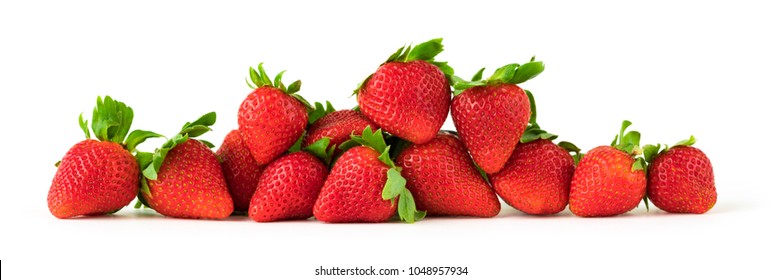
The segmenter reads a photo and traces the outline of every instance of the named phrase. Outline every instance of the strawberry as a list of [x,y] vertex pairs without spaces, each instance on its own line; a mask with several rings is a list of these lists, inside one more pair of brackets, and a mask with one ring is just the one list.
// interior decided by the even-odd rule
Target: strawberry
[[429,215],[440,216],[461,216],[492,217],[498,214],[501,207],[496,195],[491,187],[483,178],[474,165],[465,147],[457,137],[448,133],[441,132],[432,140],[423,144],[413,144],[402,151],[396,159],[396,164],[402,168],[401,175],[408,180],[407,186],[414,197],[419,210],[424,211]]
[[222,144],[216,153],[219,158],[225,179],[234,204],[234,211],[241,212],[246,212],[249,208],[251,198],[257,187],[258,181],[263,167],[256,163],[249,150],[244,144],[239,130],[233,130],[226,135]]
[[510,157],[516,144],[521,138],[530,119],[531,110],[529,100],[523,89],[516,85],[533,78],[544,70],[544,64],[532,58],[531,62],[522,65],[516,64],[510,64],[497,69],[493,75],[486,80],[482,80],[483,68],[468,82],[457,77],[453,77],[455,90],[451,113],[455,127],[477,165],[486,173],[491,174],[498,172],[504,165]]
[[670,148],[666,147],[660,151],[661,145],[648,145],[644,146],[645,158],[649,163],[647,192],[648,198],[659,208],[670,213],[688,213],[701,214],[707,212],[715,205],[717,198],[712,165],[707,156],[700,150],[691,146],[697,141],[692,135],[690,139],[682,141]]
[[[306,137],[303,143],[305,147],[313,144],[317,141],[326,137],[330,138],[332,146],[337,147],[346,141],[351,139],[350,136],[360,133],[368,126],[373,130],[378,130],[377,126],[364,117],[361,112],[352,110],[342,110],[338,111],[333,111],[329,112],[319,119],[313,122],[308,129]],[[327,103],[330,110],[334,110],[330,103]]]
[[267,222],[283,220],[306,219],[313,216],[313,209],[315,202],[328,174],[328,169],[326,165],[329,162],[335,148],[333,145],[329,150],[330,139],[326,137],[305,148],[304,151],[295,151],[271,162],[262,172],[250,206],[249,217],[258,222]]
[[299,79],[286,88],[281,81],[284,70],[275,77],[273,84],[260,63],[257,71],[250,68],[251,85],[248,80],[247,84],[254,89],[245,99],[241,105],[238,115],[239,130],[245,144],[258,164],[264,165],[281,155],[291,146],[295,143],[304,132],[307,125],[309,103],[296,93],[300,89],[301,83]]
[[358,87],[355,92],[361,112],[370,120],[386,131],[401,138],[417,144],[421,144],[429,141],[435,137],[446,119],[451,101],[450,97],[451,91],[448,80],[453,71],[445,62],[433,62],[434,57],[443,50],[440,37],[418,45],[413,48],[409,46],[401,48],[387,59],[383,64]]
[[212,112],[203,116],[194,122],[185,124],[180,132],[170,139],[160,148],[156,149],[155,153],[139,153],[138,156],[143,168],[142,188],[138,200],[163,215],[178,218],[191,218],[222,219],[228,217],[234,210],[232,200],[218,158],[210,148],[214,146],[205,141],[192,139],[210,130],[209,126],[213,125],[216,120],[216,114]]
[[[536,111],[534,101],[531,92],[527,92],[532,107],[531,126],[526,129],[521,141],[515,148],[507,163],[499,172],[489,175],[490,180],[498,195],[509,205],[527,214],[540,215],[548,215],[558,213],[565,209],[569,199],[570,185],[576,162],[580,158],[579,150],[574,144],[562,141],[557,145],[552,142],[557,136],[540,129],[536,121]],[[574,158],[570,156],[569,152],[575,152]]]
[[646,188],[645,163],[642,158],[635,158],[635,156],[641,154],[643,150],[639,147],[640,137],[640,132],[632,131],[624,134],[625,129],[632,123],[624,120],[619,134],[610,146],[600,146],[589,151],[582,159],[576,168],[572,179],[569,202],[571,212],[578,216],[587,217],[602,217],[620,215],[636,207],[644,197]]
[[133,109],[107,95],[104,100],[99,96],[92,117],[92,130],[98,140],[91,139],[88,121],[79,116],[79,124],[87,139],[75,144],[57,164],[58,168],[49,191],[47,201],[50,212],[57,218],[69,218],[84,215],[100,215],[113,213],[127,205],[132,201],[139,188],[139,166],[132,153],[137,146],[148,138],[161,136],[155,133],[138,130],[128,133],[133,119]]
[[367,127],[360,136],[352,136],[352,141],[347,141],[339,147],[345,151],[336,161],[316,201],[313,211],[316,218],[321,221],[331,223],[358,222],[383,222],[389,220],[397,210],[400,218],[404,221],[411,223],[424,217],[426,212],[417,211],[412,194],[406,187],[406,181],[400,172],[401,168],[395,166],[389,155],[390,146],[386,146],[381,128],[372,134],[371,128]]

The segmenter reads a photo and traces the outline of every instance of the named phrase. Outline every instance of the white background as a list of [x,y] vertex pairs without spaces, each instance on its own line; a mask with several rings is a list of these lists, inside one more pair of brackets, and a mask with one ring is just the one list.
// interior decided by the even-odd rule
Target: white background
[[[656,1],[646,5],[595,1],[532,3],[401,1],[377,4],[279,1],[287,4],[251,2],[220,3],[141,1],[114,3],[76,1],[0,3],[0,107],[3,123],[0,252],[3,279],[61,278],[66,279],[159,279],[163,278],[322,279],[313,275],[318,266],[369,266],[405,269],[410,266],[469,266],[469,276],[431,279],[528,279],[578,277],[589,279],[769,278],[778,259],[779,242],[777,142],[779,53],[777,8],[751,1],[687,3]],[[329,225],[314,221],[259,224],[240,218],[218,221],[179,220],[161,217],[151,211],[124,210],[114,217],[59,220],[49,214],[45,200],[58,159],[83,136],[76,122],[80,112],[90,113],[96,96],[108,94],[134,107],[136,115],[134,126],[172,135],[184,124],[211,110],[218,112],[218,122],[204,138],[218,144],[226,133],[237,126],[236,109],[249,91],[244,82],[248,67],[263,61],[272,74],[287,68],[286,81],[303,80],[301,94],[311,101],[331,100],[337,108],[353,108],[355,101],[350,95],[355,86],[403,43],[420,42],[443,36],[446,51],[437,58],[449,62],[460,76],[469,77],[482,66],[492,70],[510,62],[524,62],[534,55],[546,63],[547,71],[523,86],[536,94],[541,126],[587,149],[610,142],[624,119],[633,120],[645,143],[674,143],[694,134],[714,165],[719,198],[715,208],[703,215],[671,215],[654,208],[648,214],[641,208],[616,218],[588,219],[574,217],[568,211],[552,217],[530,217],[507,207],[493,219],[431,218],[416,224]],[[141,148],[152,149],[161,142],[150,141]]]

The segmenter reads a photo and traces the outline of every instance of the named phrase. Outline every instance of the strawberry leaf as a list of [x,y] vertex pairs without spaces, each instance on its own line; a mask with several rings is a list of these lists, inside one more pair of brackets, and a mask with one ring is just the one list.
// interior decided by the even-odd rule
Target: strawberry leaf
[[326,105],[325,106],[321,103],[319,102],[315,102],[314,107],[314,109],[310,110],[308,114],[309,119],[308,122],[310,125],[312,124],[323,117],[328,114],[336,111],[332,105],[329,101],[326,101]]
[[279,89],[283,91],[288,91],[282,82],[282,77],[286,70],[284,70],[279,73],[276,76],[274,80],[273,85],[274,87]]
[[[286,91],[286,93],[291,94],[295,93],[299,91],[301,87],[301,82],[300,80],[296,80],[296,81],[289,85]],[[310,105],[309,107],[311,107]]]
[[[139,162],[140,168],[144,177],[151,180],[157,180],[158,173],[167,155],[170,150],[192,138],[199,136],[206,132],[212,130],[208,127],[216,123],[216,112],[211,112],[202,116],[192,123],[188,122],[183,126],[181,131],[164,143],[160,148],[156,149],[152,156],[152,160],[144,159],[144,162]],[[142,151],[136,154],[141,154],[147,157]]]
[[387,172],[387,180],[384,187],[382,191],[382,196],[383,200],[391,200],[392,205],[394,203],[394,199],[402,193],[405,188],[407,180],[401,175],[399,168],[390,168]]
[[483,67],[475,74],[473,76],[471,80],[472,81],[478,81],[482,80],[483,73],[486,68],[484,67]]
[[648,145],[643,146],[643,154],[644,158],[648,163],[653,162],[656,157],[660,152],[661,146],[661,144],[653,145],[648,144]]
[[88,121],[83,119],[83,113],[79,115],[79,123],[80,127],[84,133],[87,140],[91,138],[90,132],[88,126]]
[[[199,139],[199,141],[205,145],[209,148],[211,149],[215,148],[215,145],[212,143],[206,140]],[[219,157],[218,158],[219,160]]]
[[141,130],[135,130],[129,134],[125,141],[124,145],[127,150],[131,152],[135,151],[137,146],[142,143],[146,140],[150,138],[154,138],[165,137],[162,135],[154,132]]
[[535,77],[544,71],[545,67],[542,61],[534,61],[534,56],[531,61],[522,65],[518,67],[509,83],[514,84],[519,84],[527,81]]
[[326,165],[330,165],[331,160],[335,147],[329,148],[331,138],[327,137],[324,137],[312,144],[304,148],[303,150],[310,153],[314,155],[323,161]]
[[410,191],[406,188],[404,188],[400,196],[399,195],[398,214],[402,221],[409,223],[413,223],[424,218],[425,216],[425,211],[417,211],[414,199]]
[[360,137],[359,136],[351,135],[352,140],[356,142],[361,145],[369,147],[373,149],[379,153],[383,153],[386,149],[387,146],[384,140],[384,136],[381,129],[379,129],[373,133],[370,126],[367,126],[363,131]]
[[674,147],[677,146],[691,146],[695,144],[696,143],[696,139],[692,134],[689,139],[681,141],[672,146]]
[[497,69],[494,73],[488,80],[489,83],[510,83],[514,76],[516,71],[520,65],[516,63],[512,63],[501,67]]
[[[109,141],[121,144],[127,135],[130,129],[134,115],[132,109],[121,102],[114,100],[109,96],[105,96],[105,100],[98,96],[96,106],[93,110],[92,121],[92,130],[99,141]],[[86,121],[84,121],[84,126],[86,126]]]
[[289,148],[287,152],[290,153],[301,151],[303,142],[305,135],[305,133],[302,133],[294,144]]
[[442,43],[442,38],[436,38],[420,44],[414,47],[404,59],[404,62],[418,60],[428,61],[433,60],[436,55],[440,53],[444,50]]

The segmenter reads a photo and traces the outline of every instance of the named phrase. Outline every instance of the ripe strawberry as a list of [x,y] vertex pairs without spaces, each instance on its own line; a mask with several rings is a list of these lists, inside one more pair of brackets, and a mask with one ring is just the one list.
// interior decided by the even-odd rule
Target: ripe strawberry
[[211,130],[208,128],[216,122],[216,114],[212,111],[192,123],[187,122],[180,132],[153,153],[138,153],[143,170],[142,187],[138,200],[163,215],[178,218],[193,218],[222,219],[228,217],[234,210],[231,197],[217,157],[209,147],[213,146],[208,142],[191,139]]
[[[504,167],[499,172],[489,175],[492,184],[498,195],[509,205],[527,214],[540,215],[548,215],[558,213],[565,209],[569,199],[570,185],[576,162],[580,156],[579,149],[570,142],[561,142],[558,146],[551,141],[558,137],[540,129],[536,121],[536,113],[533,96],[528,92],[532,110],[531,126],[526,129],[521,141],[515,148],[510,158]],[[575,152],[574,158],[570,156],[569,152]]]
[[[342,156],[337,159],[318,197],[314,207],[314,216],[321,221],[331,223],[356,222],[384,222],[391,218],[397,209],[401,219],[410,223],[421,219],[425,216],[425,212],[417,211],[411,192],[405,187],[407,181],[401,176],[399,168],[395,166],[389,155],[390,146],[386,146],[381,129],[373,133],[368,126],[360,137],[352,136],[352,141],[346,142],[339,148],[346,151]],[[354,146],[359,144],[363,146]]]
[[361,84],[355,92],[358,96],[358,102],[361,112],[370,120],[386,131],[401,138],[420,145],[434,138],[446,119],[450,102],[451,91],[448,80],[453,71],[445,62],[433,62],[434,57],[443,50],[440,37],[413,47],[402,47],[395,53]]
[[222,144],[216,153],[220,160],[223,173],[227,183],[228,189],[234,204],[234,211],[241,212],[245,212],[249,209],[250,201],[257,186],[260,175],[263,168],[256,163],[249,150],[244,144],[239,130],[233,130],[226,135]]
[[[313,216],[313,209],[315,202],[328,174],[328,169],[325,163],[329,161],[334,149],[328,150],[330,139],[325,138],[307,147],[302,151],[296,151],[281,157],[273,161],[264,169],[252,199],[249,215],[252,219],[258,222],[267,222],[283,220],[306,219]],[[317,156],[321,156],[320,160]]]
[[634,158],[643,150],[639,147],[640,133],[633,131],[624,134],[625,129],[632,123],[624,120],[620,133],[610,146],[600,146],[589,151],[582,159],[576,168],[572,179],[569,202],[571,210],[575,215],[585,217],[602,217],[620,215],[636,207],[644,197],[646,188],[645,170],[645,163],[642,158]]
[[488,174],[496,173],[502,168],[509,158],[516,144],[521,138],[530,119],[531,110],[529,100],[523,89],[516,85],[532,78],[544,71],[544,63],[533,60],[523,65],[511,64],[501,67],[487,80],[481,80],[483,68],[474,76],[471,82],[467,82],[457,77],[454,78],[455,95],[451,109],[454,124],[459,134],[477,165]]
[[239,130],[247,147],[258,164],[265,165],[282,154],[299,139],[305,130],[308,118],[307,111],[311,106],[300,96],[295,93],[300,89],[301,81],[296,81],[286,88],[281,81],[283,71],[277,75],[273,84],[260,63],[257,71],[250,67],[250,76],[254,86],[247,82],[254,91],[248,95],[241,105],[238,115]]
[[715,205],[717,198],[712,165],[706,155],[700,150],[691,146],[697,141],[693,136],[688,140],[682,141],[670,148],[659,151],[660,145],[652,146],[647,144],[645,148],[645,159],[649,162],[648,171],[648,197],[656,206],[665,211],[673,213],[690,213],[701,214],[707,212]]
[[49,191],[47,201],[50,212],[57,218],[69,218],[84,215],[100,215],[113,213],[127,205],[132,201],[139,188],[139,166],[132,154],[136,146],[151,137],[159,137],[160,135],[146,131],[136,130],[128,134],[133,118],[133,109],[107,95],[105,99],[97,98],[97,104],[92,115],[92,130],[98,140],[91,139],[88,122],[79,115],[79,123],[87,139],[80,142],[72,147],[58,164],[58,168]]
[[461,216],[492,217],[498,214],[501,207],[496,195],[491,187],[483,178],[474,165],[466,149],[457,137],[448,133],[440,132],[434,139],[424,144],[414,144],[403,150],[396,159],[396,164],[403,168],[401,173],[408,181],[408,188],[415,198],[418,210],[426,211],[428,215],[443,216]]
[[[326,114],[321,118],[312,123],[309,128],[305,139],[302,145],[308,146],[325,137],[331,138],[331,145],[337,147],[346,141],[350,140],[350,136],[360,134],[368,125],[373,130],[378,130],[377,126],[372,123],[363,116],[359,111],[349,110],[342,110],[333,112]],[[329,108],[333,109],[329,102],[328,104]]]

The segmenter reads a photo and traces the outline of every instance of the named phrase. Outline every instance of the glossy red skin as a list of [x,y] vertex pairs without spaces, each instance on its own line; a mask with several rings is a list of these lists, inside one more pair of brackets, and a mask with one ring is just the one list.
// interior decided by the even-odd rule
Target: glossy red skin
[[307,109],[300,101],[276,88],[264,86],[258,88],[248,95],[241,105],[238,115],[239,130],[246,145],[259,165],[264,165],[286,152],[298,139],[305,130],[308,120]]
[[180,218],[222,219],[228,217],[234,210],[232,200],[217,157],[208,147],[199,141],[189,138],[186,142],[178,145],[169,151],[158,173],[158,180],[148,180],[151,196],[143,193],[142,194],[148,205],[159,213],[166,216]]
[[387,221],[395,214],[397,203],[382,199],[382,191],[387,178],[387,171],[389,167],[378,159],[379,153],[368,147],[358,146],[347,150],[342,156],[338,158],[325,182],[315,204],[314,213],[317,220],[329,223],[367,222],[374,223]]
[[600,146],[589,151],[582,159],[576,168],[572,179],[569,202],[571,212],[578,216],[585,217],[603,217],[619,215],[627,212],[637,207],[644,196],[646,188],[646,179],[643,170],[631,171],[634,160],[629,154],[609,146]]
[[234,211],[246,212],[249,208],[250,202],[257,186],[260,175],[263,168],[256,163],[249,150],[244,144],[239,130],[233,130],[226,135],[222,144],[216,153],[220,160],[221,167],[234,205]]
[[477,165],[489,174],[497,173],[504,165],[511,155],[516,144],[520,140],[529,121],[531,114],[529,99],[522,88],[512,84],[498,84],[500,85],[481,86],[469,88],[454,98],[451,111],[454,124],[460,136]]
[[547,215],[559,213],[565,209],[569,199],[570,185],[575,167],[573,159],[567,151],[549,140],[540,139],[530,142],[517,145],[505,167],[498,172],[489,176],[493,186],[499,196],[509,205],[527,214],[540,215]]
[[139,167],[134,157],[119,144],[89,139],[80,142],[73,146],[64,156],[53,179],[47,198],[49,210],[57,218],[69,218],[84,215],[98,215],[111,213],[129,204],[134,198],[139,188]]
[[424,61],[413,61],[409,62],[388,62],[380,66],[377,70],[366,82],[358,95],[358,101],[361,112],[370,120],[385,131],[416,144],[421,144],[429,141],[435,137],[442,126],[447,116],[451,100],[451,90],[447,79],[442,71],[434,65]]
[[372,131],[376,131],[378,127],[366,118],[360,112],[351,110],[340,110],[326,115],[312,124],[308,129],[307,135],[303,143],[303,147],[308,146],[325,137],[331,137],[329,146],[337,146],[350,139],[350,135],[359,135],[367,126],[371,127]]
[[328,168],[316,157],[304,151],[285,155],[271,162],[264,170],[261,176],[250,207],[249,216],[257,222],[266,222],[286,220],[306,219],[313,216],[313,209],[315,202],[328,174]]
[[482,177],[473,164],[466,149],[457,137],[446,133],[440,133],[436,138],[424,144],[413,144],[400,153],[396,160],[396,165],[402,167],[402,176],[407,179],[407,187],[413,195],[418,210],[427,211],[427,215],[436,216],[461,216],[492,217],[498,214],[501,207],[498,199],[492,188]]
[[717,196],[712,165],[710,161],[702,151],[694,147],[688,146],[675,146],[657,156],[649,166],[648,175],[648,196],[655,206],[665,211],[673,213],[688,213],[701,214],[706,212],[714,206],[717,200]]

